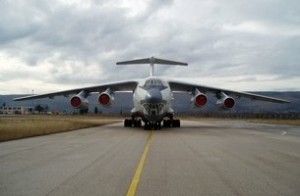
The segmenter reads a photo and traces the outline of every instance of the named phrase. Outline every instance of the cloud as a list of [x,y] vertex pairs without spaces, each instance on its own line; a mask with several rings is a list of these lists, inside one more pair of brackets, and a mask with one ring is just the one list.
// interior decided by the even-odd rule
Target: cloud
[[[90,0],[86,1],[72,0],[57,0],[49,2],[35,0],[23,1],[11,1],[5,0],[0,2],[0,69],[1,83],[0,94],[27,92],[26,87],[20,87],[19,80],[32,80],[31,86],[27,88],[42,89],[43,92],[52,91],[58,87],[64,89],[98,84],[102,82],[148,76],[148,67],[138,65],[128,66],[115,66],[116,61],[155,56],[162,58],[185,61],[189,63],[189,67],[178,67],[156,66],[157,75],[172,77],[191,77],[198,81],[205,77],[205,84],[215,84],[215,81],[222,81],[221,87],[229,87],[250,90],[255,89],[255,84],[264,86],[270,89],[290,89],[299,90],[297,83],[300,72],[300,57],[297,53],[300,49],[300,3],[295,0],[282,1],[278,0],[254,1],[247,3],[236,0],[225,1],[211,0],[196,1],[188,0],[169,1],[150,0],[138,2],[131,0],[103,1]],[[270,78],[271,83],[265,84],[265,78]]]

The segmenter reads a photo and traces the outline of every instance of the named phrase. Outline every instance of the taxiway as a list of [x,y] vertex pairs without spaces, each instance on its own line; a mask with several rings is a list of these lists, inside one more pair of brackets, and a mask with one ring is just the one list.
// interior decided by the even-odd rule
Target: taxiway
[[[300,195],[300,126],[273,125],[250,123],[240,121],[204,120],[198,121],[182,121],[182,128],[164,129],[159,131],[146,131],[136,128],[124,128],[121,123],[69,132],[0,143],[0,195],[126,195],[131,185],[147,144],[148,149],[135,192],[136,195],[262,195]],[[152,139],[148,138],[152,132]]]

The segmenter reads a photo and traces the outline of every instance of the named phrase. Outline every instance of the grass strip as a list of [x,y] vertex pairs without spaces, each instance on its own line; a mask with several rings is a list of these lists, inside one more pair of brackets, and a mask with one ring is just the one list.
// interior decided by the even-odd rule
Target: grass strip
[[8,116],[0,117],[0,142],[30,137],[44,135],[63,132],[85,128],[99,126],[111,123],[120,121],[120,119],[113,117],[91,116],[63,116],[41,115],[30,115],[26,116]]

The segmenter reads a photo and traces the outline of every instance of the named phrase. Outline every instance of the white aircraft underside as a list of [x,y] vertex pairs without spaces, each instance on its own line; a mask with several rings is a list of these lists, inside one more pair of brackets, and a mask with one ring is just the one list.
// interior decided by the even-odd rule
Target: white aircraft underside
[[88,102],[87,97],[92,93],[99,93],[98,100],[99,104],[105,107],[112,106],[114,99],[114,92],[129,91],[133,92],[133,103],[134,107],[131,111],[132,115],[131,119],[125,119],[124,124],[125,127],[141,127],[143,120],[145,129],[159,129],[162,127],[180,127],[180,121],[173,118],[174,114],[174,110],[172,108],[173,92],[183,92],[190,93],[192,97],[191,100],[196,107],[204,107],[208,101],[206,94],[214,94],[218,100],[216,104],[221,108],[228,110],[233,108],[235,104],[234,96],[238,98],[242,97],[263,101],[279,103],[289,103],[289,101],[245,92],[235,91],[212,87],[205,86],[171,79],[167,79],[153,76],[154,72],[154,64],[181,65],[186,66],[187,63],[178,62],[150,57],[152,58],[120,62],[116,65],[139,64],[150,64],[150,76],[144,79],[128,80],[103,84],[96,86],[89,87],[44,94],[27,96],[14,99],[16,101],[44,98],[52,98],[56,96],[66,96],[73,94],[70,100],[70,104],[75,108],[82,109],[88,108]]

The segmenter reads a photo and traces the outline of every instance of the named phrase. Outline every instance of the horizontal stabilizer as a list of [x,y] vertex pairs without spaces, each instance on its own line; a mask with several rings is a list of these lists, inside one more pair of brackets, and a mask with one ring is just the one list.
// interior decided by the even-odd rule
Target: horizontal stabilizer
[[122,65],[139,64],[150,64],[150,76],[153,76],[154,74],[154,64],[158,64],[173,65],[178,65],[185,66],[189,65],[187,63],[174,61],[161,59],[156,58],[152,57],[151,58],[141,59],[126,61],[119,62],[115,63],[118,65]]
[[137,64],[157,64],[174,65],[180,65],[185,66],[189,65],[187,63],[174,61],[161,59],[156,58],[152,57],[150,58],[142,59],[126,61],[118,62],[115,64],[120,65]]

